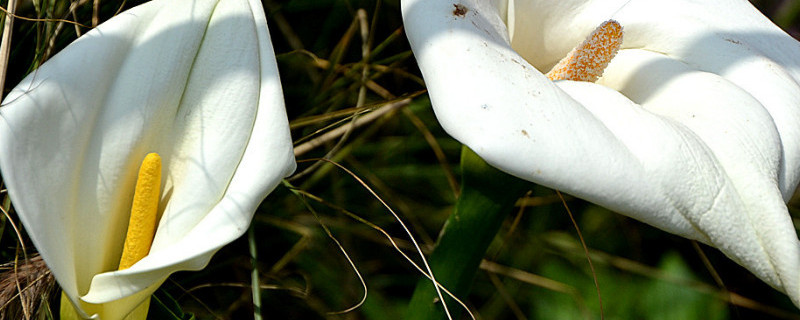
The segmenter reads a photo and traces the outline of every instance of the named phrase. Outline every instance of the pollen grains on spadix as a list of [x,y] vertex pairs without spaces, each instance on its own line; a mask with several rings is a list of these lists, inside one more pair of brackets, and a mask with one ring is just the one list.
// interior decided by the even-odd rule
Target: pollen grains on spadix
[[623,28],[616,20],[608,20],[599,26],[587,37],[585,41],[568,53],[568,55],[560,61],[547,73],[547,77],[553,80],[568,80],[594,82],[602,75],[605,69],[621,47],[623,36]]

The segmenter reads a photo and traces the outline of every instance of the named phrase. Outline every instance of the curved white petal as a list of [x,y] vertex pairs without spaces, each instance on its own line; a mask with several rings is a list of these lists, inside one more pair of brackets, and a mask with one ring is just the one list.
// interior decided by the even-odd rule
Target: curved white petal
[[[6,99],[0,111],[0,165],[11,196],[26,228],[65,292],[76,302],[80,295],[85,302],[105,303],[103,319],[113,319],[122,310],[130,310],[150,293],[173,271],[203,268],[216,250],[244,233],[257,205],[295,166],[276,65],[261,4],[251,0],[162,1],[156,0],[122,13],[80,38],[24,80]],[[164,160],[161,217],[150,255],[129,269],[115,272],[121,253],[138,165],[146,153],[158,152]]]
[[742,202],[729,208],[724,201],[717,201],[717,206],[707,213],[689,218],[710,236],[712,243],[739,263],[746,266],[768,283],[785,291],[797,301],[799,275],[796,264],[800,261],[800,248],[794,228],[778,188],[778,174],[782,160],[781,138],[772,115],[750,92],[725,78],[712,73],[694,70],[689,64],[671,59],[664,55],[642,50],[623,50],[611,65],[602,83],[618,90],[647,110],[684,125],[698,136],[712,151]]
[[[800,178],[800,131],[795,124],[800,122],[800,92],[795,71],[800,65],[800,46],[744,1],[731,3],[712,18],[705,19],[710,9],[723,6],[722,1],[709,1],[691,8],[689,2],[621,1],[461,1],[457,11],[451,1],[411,0],[402,3],[406,31],[427,85],[435,113],[445,130],[494,166],[518,177],[568,192],[674,233],[713,245],[771,285],[787,293],[800,306],[799,274],[800,246],[784,202],[795,189]],[[626,28],[623,49],[597,84],[566,81],[551,82],[542,75],[599,24],[613,17]],[[735,27],[741,21],[752,28]]]
[[[655,211],[672,206],[667,197],[658,193],[656,187],[649,183],[649,176],[643,165],[620,138],[614,127],[610,128],[585,107],[576,102],[511,49],[504,38],[500,21],[490,14],[479,14],[493,9],[476,2],[464,18],[454,17],[452,6],[445,1],[403,2],[407,33],[426,82],[437,117],[445,130],[479,154],[489,163],[516,176],[550,186],[609,205],[614,204],[618,210],[628,212]],[[617,99],[606,104],[623,118],[643,119],[633,124],[641,129],[653,129],[642,134],[653,143],[642,143],[643,153],[660,151],[663,145],[673,144],[683,134],[618,94]],[[665,213],[651,217],[665,225],[676,225],[668,231],[699,238],[686,220]],[[700,163],[700,172],[713,171],[715,163]],[[440,13],[440,17],[432,18],[430,13]],[[620,181],[609,185],[608,181]],[[627,120],[623,129],[627,130]]]
[[759,101],[772,116],[782,138],[783,158],[779,174],[779,184],[784,200],[788,201],[800,181],[800,125],[800,108],[794,107],[800,104],[800,44],[781,30],[744,0],[714,0],[698,2],[681,0],[661,2],[617,0],[610,1],[564,0],[554,5],[551,1],[532,0],[526,1],[513,1],[515,14],[526,18],[513,20],[515,30],[525,30],[512,39],[513,48],[540,70],[546,70],[560,59],[601,22],[612,18],[618,21],[626,28],[623,48],[637,48],[662,53],[674,59],[682,61],[699,70],[717,74],[742,88]]

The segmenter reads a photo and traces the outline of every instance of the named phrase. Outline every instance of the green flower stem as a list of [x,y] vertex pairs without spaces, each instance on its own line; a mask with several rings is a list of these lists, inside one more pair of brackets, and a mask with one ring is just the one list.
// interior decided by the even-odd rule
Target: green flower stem
[[248,242],[252,268],[251,275],[251,286],[254,311],[254,320],[262,320],[261,307],[261,294],[259,272],[257,266],[257,248],[255,232],[255,224],[252,224],[248,231]]
[[[516,200],[530,187],[530,183],[511,176],[490,166],[471,150],[464,145],[461,156],[462,180],[462,191],[453,212],[444,225],[434,250],[428,260],[434,273],[436,280],[462,301],[467,295],[480,263],[505,218],[512,208]],[[431,281],[423,277],[418,283],[409,305],[407,319],[422,320],[445,319],[446,315]],[[445,301],[454,319],[462,308],[452,299],[445,295]]]

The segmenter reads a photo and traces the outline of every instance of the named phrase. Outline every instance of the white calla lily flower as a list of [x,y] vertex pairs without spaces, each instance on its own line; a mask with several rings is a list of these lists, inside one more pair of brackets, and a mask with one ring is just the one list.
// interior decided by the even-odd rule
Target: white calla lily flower
[[[800,45],[744,0],[727,1],[559,0],[403,0],[402,7],[406,32],[428,88],[434,111],[445,130],[494,166],[514,176],[573,194],[670,232],[714,246],[772,286],[784,292],[800,307],[800,244],[785,204],[794,192],[800,180],[800,66]],[[597,82],[552,81],[543,75],[600,24],[609,19],[617,20],[625,29],[621,49]]]
[[[261,2],[254,0],[154,0],[118,15],[84,35],[32,73],[9,94],[0,110],[0,167],[11,198],[25,228],[63,290],[84,317],[118,320],[146,300],[171,273],[181,270],[198,270],[205,266],[216,251],[245,232],[259,203],[295,168],[291,139],[274,55]],[[149,254],[128,268],[117,272],[128,226],[137,173],[146,153],[158,153],[163,160],[158,207],[158,224]]]

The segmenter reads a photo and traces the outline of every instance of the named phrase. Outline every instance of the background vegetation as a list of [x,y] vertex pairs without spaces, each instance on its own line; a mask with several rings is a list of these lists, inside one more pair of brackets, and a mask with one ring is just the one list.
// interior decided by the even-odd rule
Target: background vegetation
[[[379,229],[392,236],[402,249],[419,262],[402,227],[366,186],[372,188],[403,220],[426,251],[430,249],[457,196],[460,144],[444,133],[434,117],[421,78],[403,31],[398,0],[263,0],[279,64],[288,113],[300,163],[296,175],[274,191],[258,209],[250,238],[243,237],[220,251],[204,271],[175,273],[161,288],[198,319],[247,319],[253,316],[251,247],[256,249],[261,290],[260,313],[271,319],[401,319],[419,274],[392,246]],[[566,199],[587,242],[602,296],[602,314],[607,319],[800,319],[800,313],[784,295],[772,289],[714,249],[677,237],[578,199]],[[565,209],[553,190],[538,186],[518,201],[491,247],[466,302],[479,319],[598,319],[602,315],[591,269]],[[143,1],[38,0],[21,2],[15,14],[44,21],[15,21],[9,67],[3,93],[8,92],[25,75],[93,25]],[[21,227],[0,181],[0,261],[23,267],[21,240],[32,255],[34,249]],[[800,35],[800,1],[753,1],[758,8],[792,35]],[[44,318],[50,318],[47,309],[57,310],[58,292],[41,280],[39,293],[27,302],[38,303]],[[19,299],[0,299],[0,311],[19,307]],[[363,305],[364,288],[344,252],[363,278],[368,291]],[[13,282],[0,282],[0,297],[4,288],[16,293]],[[315,161],[323,156],[343,166]],[[797,201],[789,209],[799,218]]]

